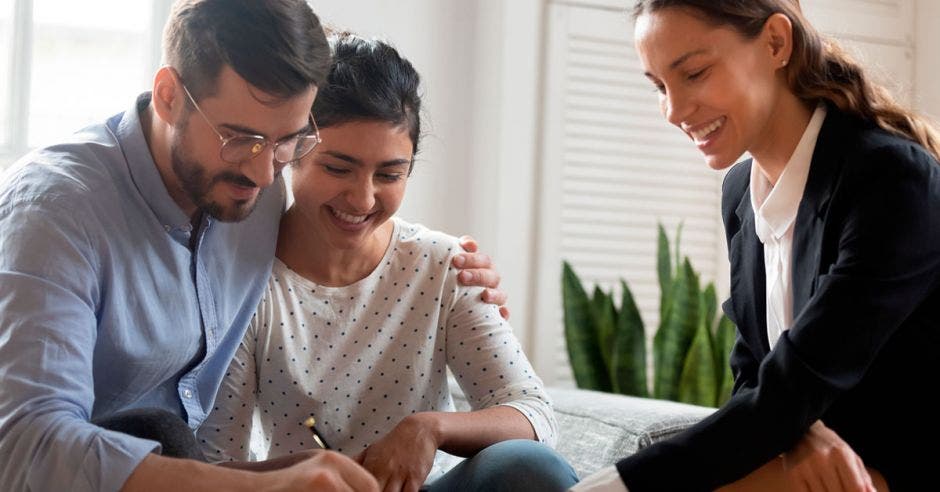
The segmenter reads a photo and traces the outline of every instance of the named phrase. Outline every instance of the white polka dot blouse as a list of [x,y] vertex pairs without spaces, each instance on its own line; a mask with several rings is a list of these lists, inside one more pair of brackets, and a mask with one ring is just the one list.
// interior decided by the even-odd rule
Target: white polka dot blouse
[[[352,457],[389,432],[407,415],[424,411],[455,411],[446,376],[448,367],[475,410],[498,405],[513,406],[529,419],[539,440],[553,446],[558,432],[550,401],[507,322],[500,317],[497,307],[481,302],[482,289],[460,286],[450,259],[461,250],[456,238],[396,219],[392,239],[379,266],[368,277],[345,287],[323,287],[297,274],[277,259],[265,294],[218,392],[213,411],[197,433],[209,461],[267,459],[317,447],[303,421],[315,415],[318,429],[330,447]],[[427,482],[432,481],[460,461],[439,451]]]

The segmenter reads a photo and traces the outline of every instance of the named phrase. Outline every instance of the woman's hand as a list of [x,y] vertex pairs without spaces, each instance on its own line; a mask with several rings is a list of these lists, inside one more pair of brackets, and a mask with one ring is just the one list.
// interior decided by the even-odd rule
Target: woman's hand
[[435,423],[430,414],[420,413],[406,417],[392,431],[358,455],[355,459],[375,477],[379,485],[379,490],[386,492],[417,492],[423,484],[433,464],[439,441]]
[[452,261],[453,266],[460,270],[458,280],[462,285],[484,287],[485,289],[482,295],[482,301],[500,306],[499,310],[502,317],[507,320],[509,319],[509,310],[505,305],[507,298],[506,292],[499,290],[500,276],[493,266],[491,258],[487,255],[478,252],[478,246],[475,240],[469,236],[461,236],[460,245],[467,252],[455,255]]
[[797,445],[783,456],[784,471],[793,490],[802,491],[829,491],[864,492],[875,491],[872,478],[861,459],[847,443],[820,421],[816,421]]

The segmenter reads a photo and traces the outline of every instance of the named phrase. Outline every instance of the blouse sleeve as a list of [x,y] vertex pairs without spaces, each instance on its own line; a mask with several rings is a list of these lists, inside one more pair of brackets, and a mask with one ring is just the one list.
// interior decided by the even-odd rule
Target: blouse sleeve
[[465,393],[472,408],[477,410],[498,405],[510,406],[521,412],[533,426],[538,440],[553,447],[557,438],[557,426],[551,402],[540,378],[536,375],[511,327],[500,315],[497,306],[481,301],[482,288],[458,286],[454,280],[453,294],[446,317],[446,342],[447,362],[457,381]]
[[213,409],[197,432],[197,436],[206,460],[211,463],[230,461],[249,461],[249,456],[253,414],[256,406],[257,375],[254,354],[257,336],[258,312],[252,319],[248,329],[233,358],[217,393]]

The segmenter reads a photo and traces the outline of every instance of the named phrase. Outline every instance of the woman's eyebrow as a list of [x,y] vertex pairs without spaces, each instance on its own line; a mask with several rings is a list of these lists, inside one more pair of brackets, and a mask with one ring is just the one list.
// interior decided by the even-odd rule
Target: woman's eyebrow
[[[357,158],[344,153],[332,150],[325,150],[320,153],[322,153],[354,165],[360,166],[364,165],[363,161]],[[411,160],[403,158],[391,159],[393,160],[384,161],[379,164],[379,167],[388,167],[400,165],[406,165],[411,164]]]
[[[670,70],[674,70],[685,62],[692,57],[701,55],[705,54],[709,51],[703,48],[704,49],[699,49],[690,51],[683,54],[670,63],[669,68]],[[648,71],[643,73],[647,78],[651,78],[654,76]]]

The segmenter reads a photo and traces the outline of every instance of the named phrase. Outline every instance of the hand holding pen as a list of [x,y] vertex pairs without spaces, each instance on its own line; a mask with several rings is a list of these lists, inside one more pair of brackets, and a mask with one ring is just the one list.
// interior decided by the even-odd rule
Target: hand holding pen
[[315,426],[315,418],[311,415],[302,423],[309,428],[316,443],[323,449],[330,449],[329,445],[326,442],[322,437],[322,436],[317,430]]

